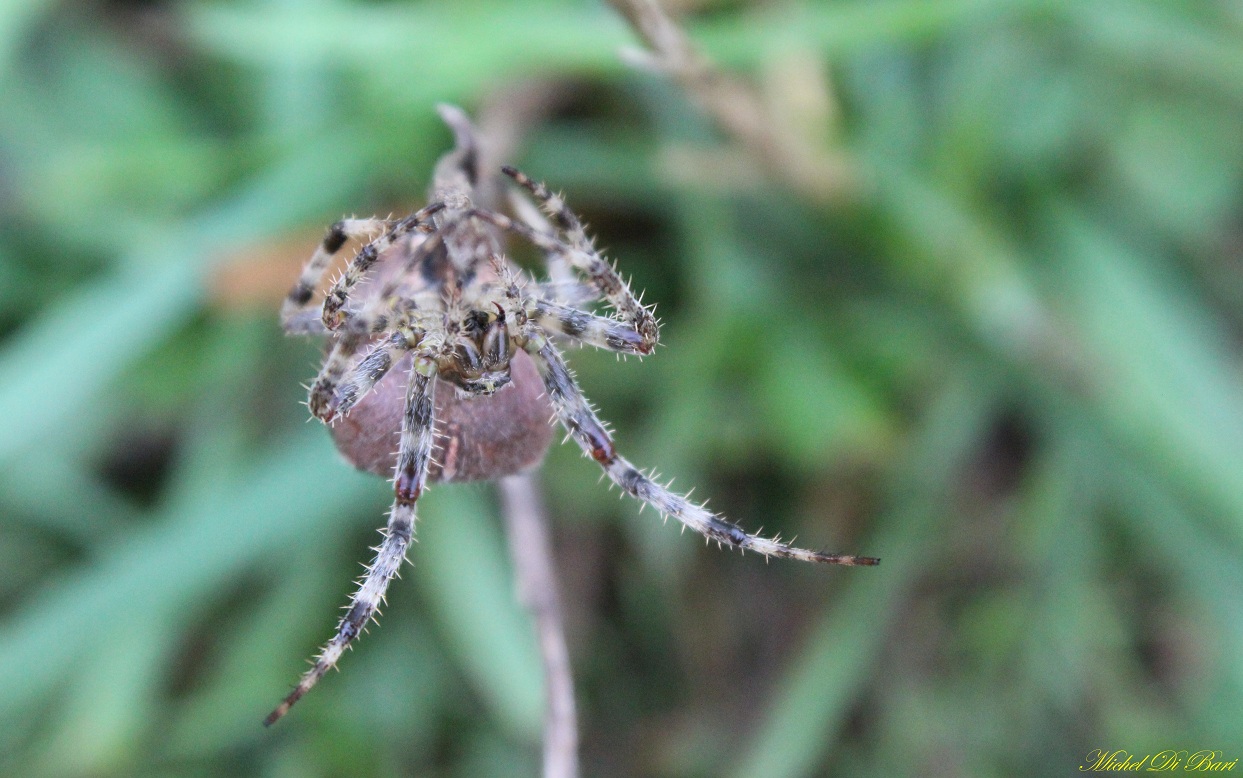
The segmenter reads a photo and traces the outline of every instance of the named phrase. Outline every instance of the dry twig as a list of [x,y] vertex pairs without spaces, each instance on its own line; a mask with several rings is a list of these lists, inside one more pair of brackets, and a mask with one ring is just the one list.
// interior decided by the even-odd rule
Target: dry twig
[[669,17],[655,0],[610,0],[610,4],[627,20],[650,50],[625,49],[622,56],[633,65],[668,75],[732,138],[769,173],[803,195],[815,200],[837,200],[853,190],[853,176],[849,162],[843,155],[822,147],[790,125],[758,91],[723,71],[697,49],[682,29]]
[[578,738],[572,672],[563,626],[559,595],[545,514],[534,476],[529,474],[504,477],[499,481],[502,506],[515,573],[518,597],[534,618],[544,667],[547,700],[544,739],[544,778],[577,778],[579,773],[577,752]]

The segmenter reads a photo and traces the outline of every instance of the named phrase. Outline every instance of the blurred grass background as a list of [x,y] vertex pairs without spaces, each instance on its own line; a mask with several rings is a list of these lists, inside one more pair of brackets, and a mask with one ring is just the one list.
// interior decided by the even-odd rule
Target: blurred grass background
[[678,8],[692,37],[851,173],[844,195],[820,201],[782,183],[716,131],[673,84],[622,66],[615,51],[635,39],[608,7],[571,0],[369,3],[352,0],[2,0],[0,22],[0,774],[19,776],[511,776],[537,773],[542,684],[530,626],[516,606],[493,493],[484,485],[434,488],[425,499],[413,561],[382,620],[334,674],[270,732],[258,725],[329,631],[389,502],[384,483],[352,472],[299,403],[318,360],[317,345],[280,335],[277,302],[330,221],[417,206],[432,162],[451,143],[432,106],[450,100],[476,113],[539,90],[513,162],[562,189],[664,318],[663,349],[644,363],[583,351],[569,356],[630,458],[669,475],[742,525],[829,549],[882,556],[880,569],[818,569],[717,552],[610,494],[571,446],[552,450],[544,470],[568,611],[587,776],[1067,775],[1094,749],[1222,749],[1230,760],[1243,748],[1243,393],[1240,380],[1243,284],[1243,4],[1030,0],[683,1]]

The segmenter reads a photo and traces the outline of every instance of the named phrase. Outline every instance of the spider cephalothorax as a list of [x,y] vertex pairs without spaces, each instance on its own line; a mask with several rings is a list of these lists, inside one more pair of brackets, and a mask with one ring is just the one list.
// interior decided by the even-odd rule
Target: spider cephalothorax
[[[329,351],[307,401],[313,415],[332,425],[338,447],[355,466],[393,477],[395,498],[380,547],[336,632],[294,690],[266,719],[275,722],[332,667],[376,611],[412,540],[417,502],[427,482],[494,479],[536,467],[550,443],[550,414],[621,489],[719,544],[772,556],[843,565],[874,565],[877,559],[809,551],[753,535],[653,480],[617,453],[611,436],[579,389],[555,341],[563,339],[627,354],[650,355],[658,340],[657,322],[608,261],[596,251],[577,217],[558,196],[511,167],[502,170],[534,199],[545,216],[527,206],[526,218],[516,220],[489,208],[491,179],[481,174],[481,153],[473,127],[460,109],[442,106],[441,115],[454,131],[457,146],[436,164],[429,206],[402,219],[344,219],[332,227],[291,291],[281,313],[287,333],[329,335]],[[500,236],[507,233],[523,238],[543,254],[549,279],[540,282],[511,266],[502,253]],[[320,309],[311,308],[311,300],[335,254],[351,239],[369,239],[326,293]],[[603,300],[613,315],[598,315],[580,306]]]

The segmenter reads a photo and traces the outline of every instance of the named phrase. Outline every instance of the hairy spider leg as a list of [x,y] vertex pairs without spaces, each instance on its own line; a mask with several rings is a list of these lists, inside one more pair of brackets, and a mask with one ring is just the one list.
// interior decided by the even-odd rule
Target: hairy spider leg
[[[388,321],[384,316],[384,311],[373,301],[369,301],[368,305],[360,310],[345,309],[346,332],[377,334],[388,328]],[[286,335],[328,335],[339,334],[343,331],[339,328],[335,333],[324,326],[322,319],[322,309],[308,309],[297,312],[282,323]],[[410,307],[418,307],[417,302],[432,300],[438,295],[426,292],[400,301],[389,300],[388,310],[395,308],[395,303],[402,303]]]
[[405,299],[399,293],[402,283],[443,241],[442,232],[436,232],[415,243],[403,262],[403,266],[362,309],[348,315],[342,328],[336,331],[335,340],[309,392],[308,405],[312,414],[326,423],[335,417],[332,406],[337,387],[362,344],[373,335],[390,329],[395,312]]
[[337,387],[325,410],[332,417],[346,415],[404,355],[418,344],[422,333],[401,326],[385,338],[374,344]]
[[381,544],[376,549],[377,553],[337,627],[336,634],[328,641],[294,689],[264,720],[267,727],[278,720],[336,664],[346,648],[378,613],[390,581],[397,575],[412,539],[417,516],[416,503],[424,488],[434,442],[434,402],[436,363],[427,350],[421,350],[410,373],[394,480],[395,497]]
[[562,253],[570,257],[574,264],[586,273],[598,292],[621,316],[621,322],[639,337],[634,353],[650,354],[659,339],[655,320],[650,311],[641,305],[609,263],[593,253],[594,260],[584,253],[571,247],[554,237],[535,230],[528,225],[493,212],[475,209],[470,214],[521,236],[540,249],[549,253]]
[[369,236],[387,229],[389,221],[375,218],[361,219],[351,219],[339,220],[331,226],[322,242],[304,266],[299,278],[292,287],[282,306],[281,319],[287,331],[291,331],[289,325],[296,315],[306,310],[332,259],[348,240]]
[[322,310],[322,318],[325,328],[336,331],[347,319],[344,307],[352,290],[374,265],[383,251],[394,244],[397,240],[415,230],[430,227],[432,216],[444,209],[445,203],[433,202],[416,212],[398,221],[387,223],[385,232],[361,248],[338,279],[330,288],[325,297]]
[[[361,310],[350,312],[343,308],[338,310],[345,325],[336,331],[336,339],[309,392],[308,405],[313,415],[326,423],[336,418],[338,386],[349,369],[356,353],[371,335],[395,328],[394,315],[402,315],[397,309],[404,304],[415,307],[413,299],[401,295],[402,284],[439,252],[447,237],[460,232],[468,232],[471,225],[466,213],[459,216],[425,237],[411,236],[410,249],[401,266]],[[442,206],[429,206],[398,223],[425,223],[427,215],[435,215],[446,209]],[[425,279],[433,284],[425,294],[440,297],[445,290],[435,285],[454,281],[450,271],[446,279]],[[452,291],[460,298],[461,289],[454,287]],[[413,226],[401,233],[407,235],[414,230]],[[382,237],[370,245],[375,245],[386,238]],[[407,311],[404,315],[413,316],[414,311]],[[443,301],[454,307],[454,301]],[[368,260],[368,269],[375,260]],[[330,293],[324,304],[333,298]],[[396,229],[387,235],[398,233]]]
[[321,311],[317,309],[305,309],[295,311],[287,315],[283,315],[281,323],[285,335],[322,335],[330,333],[323,325]]
[[622,319],[628,322],[643,339],[644,349],[641,353],[650,353],[658,341],[658,324],[652,312],[644,306],[617,272],[615,267],[596,250],[581,221],[570,209],[562,196],[552,193],[543,182],[533,180],[512,166],[502,166],[503,172],[528,191],[565,237],[571,249],[566,255],[572,265],[584,272]]
[[552,301],[528,297],[522,302],[527,317],[545,330],[558,333],[591,346],[627,354],[646,354],[651,352],[643,350],[646,346],[641,336],[629,325],[612,318],[600,316]]
[[[580,282],[578,274],[570,264],[564,252],[543,252],[544,264],[551,283],[557,287],[557,293],[545,294],[546,298],[569,304],[575,304],[575,300],[565,298],[558,292]],[[510,190],[507,198],[515,215],[536,231],[548,234],[553,233],[554,229],[546,217],[529,199],[515,191]],[[593,299],[600,296],[592,290]]]
[[[553,285],[545,283],[533,283],[520,271],[515,274],[503,255],[492,255],[492,262],[497,272],[510,315],[520,311],[521,320],[530,321],[546,331],[562,335],[580,343],[620,353],[643,355],[646,345],[639,333],[626,323],[610,317],[601,316],[544,296]],[[586,293],[584,303],[599,298],[591,296],[591,287],[577,285]],[[538,296],[529,295],[526,290],[533,287],[538,292]]]
[[337,336],[320,370],[309,391],[307,406],[313,416],[326,423],[332,422],[334,416],[331,407],[336,388],[349,367],[352,359],[367,338],[365,334],[349,332]]
[[612,439],[575,382],[573,376],[556,346],[535,327],[525,329],[527,351],[534,357],[560,422],[567,429],[583,451],[603,468],[611,480],[632,496],[654,507],[664,516],[672,516],[687,527],[722,545],[756,552],[765,556],[839,565],[874,565],[880,563],[876,558],[816,552],[790,546],[777,539],[769,539],[749,534],[743,529],[654,481],[616,453]]
[[573,281],[563,282],[554,281],[542,282],[537,282],[533,284],[539,298],[558,302],[565,305],[579,306],[599,300],[600,296],[596,289],[590,285],[581,282],[575,277]]
[[557,238],[538,231],[523,223],[493,212],[473,210],[471,214],[493,223],[502,229],[516,233],[543,251],[564,253],[575,267],[583,271],[605,300],[613,307],[624,322],[640,336],[639,353],[648,354],[653,350],[658,340],[658,326],[650,310],[641,305],[611,264],[594,251],[586,252],[568,245]]

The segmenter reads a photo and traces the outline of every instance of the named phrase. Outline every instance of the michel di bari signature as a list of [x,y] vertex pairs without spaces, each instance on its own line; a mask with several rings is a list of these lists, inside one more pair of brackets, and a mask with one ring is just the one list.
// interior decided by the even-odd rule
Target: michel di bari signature
[[1079,770],[1085,772],[1158,772],[1173,771],[1196,772],[1231,772],[1235,767],[1239,758],[1226,759],[1222,751],[1204,749],[1193,752],[1186,750],[1166,750],[1150,754],[1133,754],[1124,750],[1107,751],[1103,749],[1096,749],[1088,753]]

